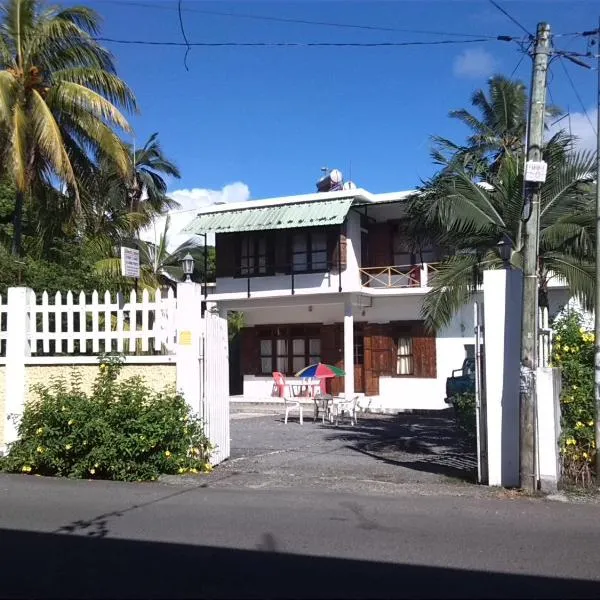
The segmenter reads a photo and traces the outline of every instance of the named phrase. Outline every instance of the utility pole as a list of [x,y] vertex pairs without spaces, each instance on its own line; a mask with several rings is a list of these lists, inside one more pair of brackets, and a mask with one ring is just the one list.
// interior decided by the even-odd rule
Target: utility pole
[[596,266],[595,289],[595,303],[594,307],[595,317],[595,432],[596,454],[596,473],[597,479],[600,472],[600,260],[599,251],[600,229],[600,17],[599,19],[596,48],[598,72],[597,105],[597,158],[596,181]]
[[523,245],[523,301],[522,310],[520,396],[520,481],[521,487],[530,491],[537,490],[536,424],[536,390],[535,371],[537,367],[538,325],[538,257],[541,184],[545,179],[545,164],[542,160],[548,58],[550,49],[550,26],[546,23],[538,23],[534,51],[534,61],[528,127],[527,152],[525,174],[525,203],[524,218],[526,219]]

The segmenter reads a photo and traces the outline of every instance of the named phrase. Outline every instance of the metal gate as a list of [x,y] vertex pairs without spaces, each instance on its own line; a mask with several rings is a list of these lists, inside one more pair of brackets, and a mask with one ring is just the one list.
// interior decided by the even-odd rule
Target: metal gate
[[475,394],[476,416],[477,450],[478,483],[483,484],[488,484],[487,428],[487,414],[485,384],[485,343],[484,320],[484,306],[483,302],[474,302],[475,365]]

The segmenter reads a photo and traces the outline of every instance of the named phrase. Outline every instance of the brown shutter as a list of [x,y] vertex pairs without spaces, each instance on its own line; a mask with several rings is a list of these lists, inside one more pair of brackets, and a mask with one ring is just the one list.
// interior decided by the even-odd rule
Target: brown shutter
[[238,234],[232,233],[217,233],[215,243],[216,277],[230,277],[234,276],[236,268],[236,247],[238,238]]
[[260,340],[257,329],[253,327],[248,328],[243,328],[241,331],[241,358],[242,372],[246,375],[257,375],[261,374],[260,355]]
[[277,230],[275,233],[274,252],[275,272],[285,274],[290,272],[290,254],[289,254],[291,235],[293,235],[293,230]]
[[346,226],[345,225],[331,227],[328,232],[328,253],[330,265],[331,265],[330,270],[333,273],[338,273],[338,268],[340,265],[343,272],[346,268],[347,262],[347,247]]
[[[321,362],[343,368],[343,357],[341,343],[342,332],[340,324],[330,324],[321,326]],[[327,379],[327,388],[328,392],[334,395],[338,395],[344,388],[344,378],[339,378]]]
[[394,374],[394,347],[393,332],[389,324],[367,324],[364,331],[365,377],[365,387],[367,395],[379,395],[379,376],[390,376]]
[[390,266],[393,264],[392,243],[393,230],[391,223],[376,223],[371,225],[368,230],[368,250],[369,266],[374,267],[379,267]]
[[413,344],[414,368],[414,377],[437,378],[436,357],[436,340],[435,333],[428,333],[422,323],[413,326],[412,330]]

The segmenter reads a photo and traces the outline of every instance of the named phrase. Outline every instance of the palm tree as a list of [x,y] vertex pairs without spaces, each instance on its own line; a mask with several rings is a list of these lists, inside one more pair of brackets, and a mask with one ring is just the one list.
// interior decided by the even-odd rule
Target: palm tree
[[[437,329],[447,325],[457,310],[472,297],[484,269],[494,269],[502,266],[497,244],[502,240],[510,243],[513,249],[511,263],[517,267],[522,267],[522,217],[524,209],[522,159],[506,152],[499,164],[497,173],[487,185],[474,181],[470,173],[462,166],[449,164],[445,173],[413,199],[411,209],[413,218],[433,230],[439,243],[452,250],[452,254],[441,263],[438,272],[432,277],[431,288],[424,300],[422,313],[428,329]],[[547,143],[543,158],[548,164],[548,176],[541,190],[540,255],[539,267],[540,303],[545,304],[548,281],[552,277],[564,278],[573,294],[580,297],[588,307],[593,299],[595,254],[594,196],[590,174],[594,173],[595,154],[587,152],[569,153],[566,149],[572,140],[564,134],[558,134]]]
[[[525,145],[528,99],[525,85],[519,81],[513,81],[498,74],[490,79],[487,93],[483,90],[478,90],[472,95],[471,103],[478,112],[479,116],[465,109],[454,110],[449,113],[450,117],[458,120],[468,127],[470,133],[464,146],[438,136],[433,138],[435,144],[432,155],[435,162],[442,165],[461,165],[474,177],[497,171],[504,157],[522,155]],[[549,116],[557,115],[561,112],[558,108],[550,106],[546,108]]]
[[99,15],[87,7],[45,7],[40,0],[5,0],[0,9],[0,138],[3,148],[2,164],[16,190],[12,252],[20,254],[23,206],[34,185],[50,187],[57,181],[65,188],[75,207],[79,207],[80,199],[77,173],[85,172],[93,161],[103,156],[109,156],[123,176],[128,175],[130,164],[127,149],[114,129],[128,131],[130,127],[120,109],[136,110],[134,94],[116,74],[112,56],[94,38],[98,31]]

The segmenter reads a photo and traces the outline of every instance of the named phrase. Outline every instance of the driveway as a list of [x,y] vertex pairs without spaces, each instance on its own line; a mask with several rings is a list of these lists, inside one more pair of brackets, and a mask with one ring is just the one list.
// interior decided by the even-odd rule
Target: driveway
[[209,483],[211,487],[283,488],[293,487],[328,489],[342,491],[398,492],[398,486],[429,485],[449,487],[457,492],[476,481],[476,461],[474,448],[458,434],[453,420],[446,412],[431,416],[400,415],[362,415],[355,427],[346,421],[338,426],[312,421],[312,409],[305,411],[304,425],[300,426],[296,412],[285,425],[281,408],[233,408],[231,419],[231,459],[218,467]]

